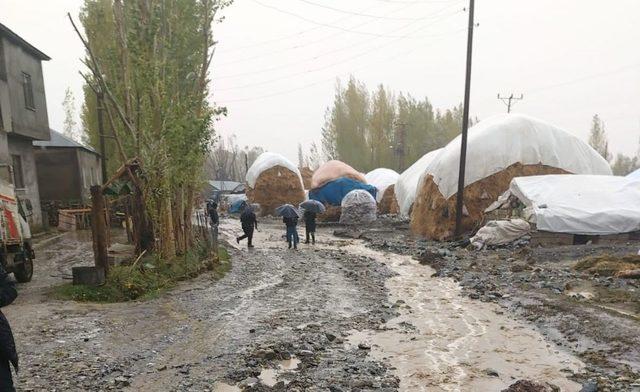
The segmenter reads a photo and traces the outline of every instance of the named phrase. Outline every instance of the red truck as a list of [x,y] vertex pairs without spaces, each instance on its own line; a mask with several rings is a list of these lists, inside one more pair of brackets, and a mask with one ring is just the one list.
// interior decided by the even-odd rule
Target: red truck
[[8,273],[13,273],[17,281],[22,283],[31,281],[33,273],[33,261],[35,254],[31,245],[31,233],[29,225],[26,218],[26,212],[20,200],[16,197],[13,185],[0,179],[0,261]]

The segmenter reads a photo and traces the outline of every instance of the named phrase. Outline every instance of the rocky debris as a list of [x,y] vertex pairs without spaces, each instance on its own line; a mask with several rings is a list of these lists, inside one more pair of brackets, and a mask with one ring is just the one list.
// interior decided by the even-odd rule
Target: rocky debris
[[508,388],[502,390],[502,392],[560,392],[560,388],[556,386],[545,383],[541,383],[529,380],[520,380],[510,385]]

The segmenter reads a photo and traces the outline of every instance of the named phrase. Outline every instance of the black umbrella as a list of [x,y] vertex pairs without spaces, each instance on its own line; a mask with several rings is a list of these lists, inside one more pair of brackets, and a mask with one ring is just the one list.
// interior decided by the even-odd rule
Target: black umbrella
[[287,218],[299,218],[300,214],[296,208],[290,204],[285,204],[276,208],[275,211],[278,215]]
[[303,210],[315,213],[324,213],[326,210],[325,206],[320,202],[316,200],[310,199],[300,204],[300,208],[305,209]]

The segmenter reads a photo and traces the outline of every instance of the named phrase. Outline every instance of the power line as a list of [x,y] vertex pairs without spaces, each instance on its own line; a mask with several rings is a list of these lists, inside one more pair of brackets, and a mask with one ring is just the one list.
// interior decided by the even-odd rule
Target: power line
[[[355,30],[322,22],[319,22],[301,15],[273,6],[265,4],[260,1],[256,0],[250,0],[263,7],[274,10],[281,13],[294,17],[313,24],[330,28],[340,30],[346,32],[383,38],[387,38],[390,37],[383,34]],[[420,20],[424,20],[429,18],[427,16],[423,19],[417,19]],[[450,8],[450,6],[443,9]]]
[[[224,100],[224,103],[246,102],[265,99],[288,94],[322,84],[337,79],[335,78],[344,77],[371,66],[396,60],[401,57],[413,53],[419,49],[423,49],[425,46],[420,47],[414,46],[408,50],[397,53],[383,60],[375,62],[370,62],[358,68],[327,78],[313,82],[294,88],[282,90],[272,93],[251,97],[227,100]],[[467,29],[463,29],[459,31],[464,31]]]
[[[259,82],[253,83],[227,88],[217,89],[217,91],[227,91],[241,89],[263,85],[282,80],[290,79],[290,78],[306,74],[323,70],[352,60],[361,57],[385,47],[400,40],[405,37],[401,36],[400,37],[392,40],[381,45],[376,46],[356,55],[321,67],[279,77]],[[416,23],[418,21],[412,21],[409,25]],[[419,30],[428,26],[422,26]],[[462,29],[457,31],[464,31]],[[405,29],[408,25],[404,27]]]
[[367,14],[338,8],[321,4],[308,0],[296,0],[298,1],[318,7],[354,16],[366,17],[368,18],[390,20],[419,20],[422,18],[402,17],[396,17],[376,15]]
[[[287,63],[267,68],[262,68],[258,70],[244,72],[214,77],[215,80],[229,79],[246,76],[263,73],[270,71],[277,70],[294,65],[307,63],[312,60],[316,60],[320,58],[334,53],[352,49],[371,42],[369,39],[367,39],[353,44],[337,48],[297,61]],[[445,33],[437,34],[427,36],[433,38],[447,36],[454,34],[462,30],[459,29]],[[279,52],[279,51],[268,54],[254,56],[254,58],[259,58],[271,55]],[[407,24],[401,28],[393,32],[396,32],[402,30],[408,26]],[[457,12],[451,15],[459,13]]]
[[575,79],[568,81],[542,87],[533,89],[526,91],[529,94],[534,94],[538,92],[573,84],[588,80],[620,73],[628,71],[628,70],[640,67],[640,63],[636,63],[618,68],[614,70],[605,72],[588,75]]

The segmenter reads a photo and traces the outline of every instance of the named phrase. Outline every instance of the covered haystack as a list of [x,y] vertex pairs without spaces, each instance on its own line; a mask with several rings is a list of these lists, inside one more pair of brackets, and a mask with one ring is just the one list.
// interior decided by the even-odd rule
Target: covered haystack
[[265,152],[259,156],[247,172],[246,179],[248,187],[246,193],[250,203],[256,203],[260,205],[262,215],[269,215],[274,213],[274,209],[279,206],[285,204],[297,205],[306,199],[301,176],[297,167],[284,157],[276,153]]
[[337,160],[333,160],[327,162],[318,168],[313,174],[310,189],[316,189],[331,181],[344,177],[366,184],[367,182],[364,175],[345,163]]
[[[365,175],[368,184],[375,186],[377,190],[376,201],[378,205],[379,212],[383,214],[397,213],[397,207],[393,213],[391,210],[395,204],[395,194],[393,191],[393,187],[399,177],[399,174],[393,170],[385,168],[379,168],[371,171]],[[392,189],[389,193],[385,192],[390,188]]]
[[368,192],[364,190],[353,190],[344,197],[341,204],[341,210],[340,223],[348,225],[358,225],[367,224],[376,221],[377,204],[375,198]]
[[301,175],[303,183],[305,189],[311,189],[311,185],[312,177],[314,173],[313,170],[308,167],[302,167],[300,168],[299,168]]
[[[485,209],[507,190],[513,177],[566,173],[611,175],[609,164],[591,147],[578,138],[559,128],[528,116],[513,114],[506,114],[492,117],[477,124],[469,131],[464,197],[463,230],[468,233],[477,230],[482,223]],[[460,154],[460,137],[457,137],[439,153],[436,159],[429,164],[420,180],[411,216],[411,230],[430,239],[442,240],[451,239],[455,229],[455,210]]]
[[344,197],[350,192],[354,190],[364,190],[371,194],[374,200],[378,190],[372,185],[364,183],[346,177],[342,177],[326,183],[322,186],[309,191],[309,199],[317,200],[327,206],[340,206]]
[[440,152],[443,149],[437,149],[426,154],[404,171],[399,177],[396,182],[394,189],[395,196],[398,204],[400,216],[409,217],[411,212],[417,191],[419,180],[426,172],[427,168]]

